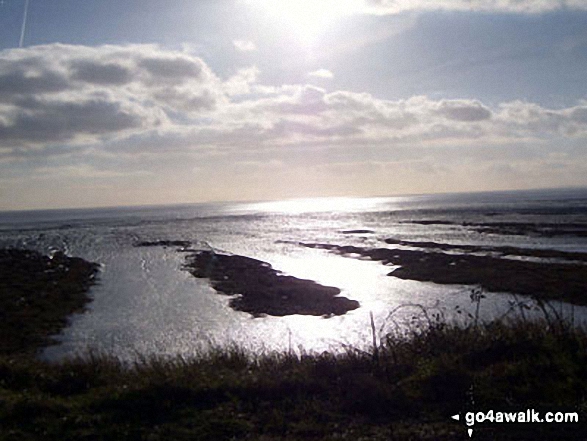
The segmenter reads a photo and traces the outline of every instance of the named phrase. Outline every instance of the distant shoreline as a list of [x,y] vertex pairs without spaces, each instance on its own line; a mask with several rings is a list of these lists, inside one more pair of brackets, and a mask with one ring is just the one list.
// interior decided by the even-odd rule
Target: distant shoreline
[[49,214],[62,212],[81,213],[97,210],[103,210],[115,212],[119,210],[147,210],[155,208],[167,207],[171,208],[204,205],[258,204],[284,201],[285,202],[302,200],[357,199],[377,199],[415,197],[441,197],[445,198],[474,197],[479,197],[497,195],[541,195],[545,193],[558,194],[571,192],[587,194],[587,187],[550,187],[546,188],[515,189],[511,190],[482,190],[471,192],[460,191],[454,192],[422,193],[387,195],[370,195],[358,196],[354,195],[320,196],[307,197],[301,196],[294,198],[251,200],[238,200],[226,201],[220,200],[208,201],[158,203],[141,203],[130,205],[116,205],[65,207],[43,207],[21,208],[0,208],[0,216],[23,213],[42,212]]

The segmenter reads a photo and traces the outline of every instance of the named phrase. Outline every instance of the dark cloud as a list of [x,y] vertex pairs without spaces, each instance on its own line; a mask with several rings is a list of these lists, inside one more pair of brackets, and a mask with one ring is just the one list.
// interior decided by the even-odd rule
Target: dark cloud
[[98,61],[76,61],[71,64],[72,72],[72,78],[90,83],[102,85],[119,85],[127,83],[131,81],[132,77],[131,71],[128,68],[118,64],[112,63],[101,63]]
[[68,140],[83,135],[101,135],[141,127],[143,122],[141,116],[123,109],[120,103],[102,101],[66,102],[51,102],[29,99],[27,108],[33,107],[35,111],[19,111],[9,124],[0,124],[0,140],[10,143],[23,141],[45,143]]
[[153,76],[158,79],[162,79],[166,78],[175,80],[196,79],[201,79],[203,68],[203,63],[197,59],[190,58],[183,56],[170,56],[166,57],[160,56],[158,57],[152,57],[144,58],[139,61],[139,65],[145,69]]
[[213,110],[216,106],[217,102],[217,98],[214,93],[206,89],[198,91],[199,90],[184,90],[172,87],[163,88],[153,93],[153,97],[160,102],[170,106],[174,109],[185,112],[198,112],[204,110]]
[[166,123],[189,123],[192,112],[212,111],[223,98],[222,85],[200,59],[182,52],[167,50],[151,45],[113,46],[91,47],[54,44],[42,46],[35,46],[22,50],[0,50],[0,142],[3,148],[19,149],[58,142],[76,144],[126,137],[147,129],[156,129]]
[[70,86],[66,76],[57,72],[45,69],[27,69],[26,66],[11,66],[7,69],[0,69],[0,102],[6,102],[14,98],[15,95],[25,95],[49,93],[53,93],[65,90]]
[[465,103],[458,101],[443,101],[440,106],[439,113],[447,118],[455,121],[472,122],[487,120],[491,118],[492,112],[481,104],[476,102]]

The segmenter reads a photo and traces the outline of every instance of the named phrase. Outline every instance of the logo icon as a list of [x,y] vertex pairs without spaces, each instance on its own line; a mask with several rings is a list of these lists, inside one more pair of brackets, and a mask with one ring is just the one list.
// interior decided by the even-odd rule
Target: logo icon
[[[451,416],[451,418],[457,421],[461,420],[460,419],[460,415],[458,414]],[[472,437],[473,429],[471,428],[470,427],[467,431],[470,438]]]

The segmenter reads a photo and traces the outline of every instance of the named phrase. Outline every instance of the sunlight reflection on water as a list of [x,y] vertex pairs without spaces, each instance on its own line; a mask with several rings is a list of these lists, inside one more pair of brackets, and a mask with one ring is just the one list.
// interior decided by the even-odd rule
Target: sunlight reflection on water
[[318,212],[365,212],[378,210],[384,206],[388,209],[393,208],[397,202],[408,198],[395,197],[397,198],[362,198],[340,197],[332,197],[328,198],[310,198],[276,201],[260,202],[248,204],[243,204],[240,209],[246,211],[268,213],[295,214]]
[[[587,251],[587,239],[572,237],[552,237],[483,235],[458,225],[464,221],[484,219],[485,213],[493,213],[487,219],[494,220],[497,212],[508,222],[526,218],[518,212],[524,205],[486,205],[468,200],[451,208],[444,197],[369,198],[326,198],[254,203],[223,204],[49,213],[51,219],[43,220],[46,213],[10,215],[0,223],[2,229],[1,245],[36,249],[44,253],[57,249],[65,250],[70,254],[103,264],[98,284],[90,291],[94,298],[86,313],[73,317],[71,324],[58,338],[63,343],[44,350],[46,358],[56,359],[89,349],[103,351],[128,359],[138,355],[191,355],[206,345],[236,344],[252,350],[344,350],[345,346],[364,347],[371,343],[370,315],[372,311],[377,330],[407,329],[413,317],[420,313],[418,307],[403,307],[390,318],[389,313],[400,305],[418,304],[451,320],[465,321],[474,310],[470,297],[470,287],[417,282],[388,276],[393,267],[374,262],[339,256],[324,250],[301,247],[299,241],[386,248],[385,238],[407,240]],[[229,297],[216,293],[206,279],[197,279],[182,269],[185,254],[172,247],[134,247],[141,240],[190,240],[192,247],[246,256],[268,262],[279,272],[341,289],[340,295],[360,302],[361,307],[344,315],[327,318],[308,316],[269,317],[258,318],[229,308]],[[513,295],[501,293],[486,293],[480,308],[481,320],[500,317],[509,310]],[[567,312],[575,314],[577,322],[585,322],[586,308],[575,307],[573,311],[566,305]],[[410,223],[415,219],[440,219],[454,223],[433,225]],[[569,218],[574,222],[587,222],[582,211]],[[531,221],[545,221],[552,217],[531,214]],[[349,230],[370,230],[374,233],[348,233]],[[552,218],[559,223],[561,217],[556,211]],[[24,219],[28,219],[25,229],[19,229]],[[529,201],[527,208],[535,207],[537,202]],[[527,312],[539,317],[541,312]]]
[[[150,248],[129,248],[124,252],[101,255],[98,260],[107,261],[99,285],[93,289],[95,300],[90,305],[90,312],[76,317],[60,338],[63,344],[45,349],[45,358],[56,359],[93,348],[130,360],[138,354],[179,355],[188,356],[209,345],[218,346],[235,344],[253,351],[341,351],[348,347],[367,348],[371,341],[370,312],[374,316],[379,338],[389,330],[406,329],[413,324],[411,318],[422,312],[417,308],[403,308],[390,318],[389,312],[400,305],[419,304],[433,312],[439,312],[448,320],[466,320],[466,315],[474,310],[469,297],[470,288],[459,286],[446,286],[400,279],[386,276],[393,268],[380,263],[338,256],[322,250],[304,248],[284,243],[276,250],[269,246],[250,247],[251,242],[232,246],[232,252],[251,251],[248,255],[271,263],[274,268],[288,275],[313,280],[321,284],[341,288],[340,295],[360,301],[361,307],[342,316],[331,317],[299,316],[253,318],[247,313],[232,310],[228,305],[229,297],[217,294],[205,279],[197,279],[181,269],[184,255],[174,249]],[[482,319],[502,316],[510,307],[511,295],[488,293],[481,306]],[[584,308],[576,308],[576,313],[584,315]],[[463,314],[455,313],[458,306]]]

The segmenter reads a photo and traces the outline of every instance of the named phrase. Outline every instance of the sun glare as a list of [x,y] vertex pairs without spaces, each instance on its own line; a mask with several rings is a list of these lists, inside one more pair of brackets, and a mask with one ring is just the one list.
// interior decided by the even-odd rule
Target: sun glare
[[342,17],[357,13],[360,9],[360,2],[353,0],[283,0],[279,1],[271,0],[256,0],[254,3],[258,5],[274,20],[278,23],[282,23],[292,29],[297,35],[300,40],[304,42],[312,42],[319,38],[320,35]]
[[323,197],[321,198],[305,198],[251,203],[243,205],[243,209],[247,211],[271,213],[294,214],[299,214],[317,212],[349,212],[357,210],[366,211],[380,209],[383,205],[387,206],[391,203],[389,198],[365,198],[343,197]]

